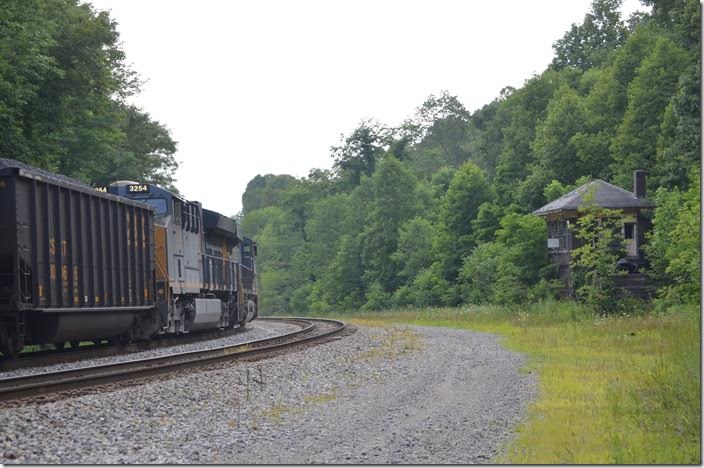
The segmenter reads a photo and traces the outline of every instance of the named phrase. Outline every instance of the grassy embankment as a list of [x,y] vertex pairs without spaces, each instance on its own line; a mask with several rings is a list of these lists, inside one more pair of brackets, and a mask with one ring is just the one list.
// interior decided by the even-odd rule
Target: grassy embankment
[[387,326],[399,323],[472,329],[499,334],[508,348],[526,353],[529,357],[529,369],[538,372],[540,384],[539,398],[531,406],[515,440],[510,443],[496,461],[515,463],[582,463],[657,464],[700,463],[700,395],[701,387],[700,364],[700,315],[697,307],[684,308],[662,316],[651,314],[634,317],[595,317],[575,303],[546,303],[520,308],[476,307],[414,311],[391,311],[345,315],[345,320],[375,326]]

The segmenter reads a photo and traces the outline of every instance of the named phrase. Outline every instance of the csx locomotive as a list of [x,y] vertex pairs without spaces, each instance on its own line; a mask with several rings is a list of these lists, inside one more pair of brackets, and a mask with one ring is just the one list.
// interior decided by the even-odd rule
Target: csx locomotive
[[196,330],[242,326],[257,317],[256,244],[252,239],[242,236],[237,223],[219,213],[202,208],[201,204],[154,185],[125,181],[115,182],[106,187],[95,187],[12,160],[0,159],[0,352],[13,357],[27,344],[51,344],[63,348],[66,342],[106,340],[120,342],[149,339],[158,335],[187,333]]

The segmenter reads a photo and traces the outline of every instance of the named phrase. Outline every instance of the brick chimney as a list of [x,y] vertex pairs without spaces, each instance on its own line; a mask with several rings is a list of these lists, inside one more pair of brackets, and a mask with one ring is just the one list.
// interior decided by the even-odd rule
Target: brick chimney
[[645,198],[646,194],[646,175],[645,171],[641,170],[635,170],[633,174],[633,191],[634,195],[638,198]]

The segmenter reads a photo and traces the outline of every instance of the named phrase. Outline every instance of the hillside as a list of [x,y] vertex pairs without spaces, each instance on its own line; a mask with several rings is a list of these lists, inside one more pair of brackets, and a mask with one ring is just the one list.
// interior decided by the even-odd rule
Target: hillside
[[[650,213],[654,226],[646,250],[661,305],[698,300],[699,291],[700,63],[700,4],[694,0],[666,2],[648,0],[649,13],[620,18],[618,0],[594,0],[591,12],[554,43],[554,61],[541,73],[527,79],[520,89],[505,88],[496,99],[471,113],[449,92],[429,96],[409,119],[392,128],[371,120],[362,121],[331,152],[334,170],[312,169],[307,178],[268,174],[254,177],[243,196],[242,225],[259,244],[263,312],[292,314],[412,306],[416,307],[481,303],[507,304],[553,297],[559,288],[545,249],[546,227],[530,212],[591,178],[599,178],[631,191],[633,170],[642,169],[648,173],[647,194],[661,207]],[[595,303],[596,309],[609,312],[614,303]]]

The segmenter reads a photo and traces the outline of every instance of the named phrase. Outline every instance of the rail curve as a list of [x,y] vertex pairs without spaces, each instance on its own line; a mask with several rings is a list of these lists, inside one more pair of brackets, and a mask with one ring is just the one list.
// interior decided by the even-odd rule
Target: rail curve
[[98,365],[73,369],[0,379],[0,401],[9,401],[121,382],[202,366],[228,361],[232,361],[323,339],[340,332],[345,329],[345,323],[336,320],[289,317],[260,317],[256,320],[275,321],[298,324],[302,327],[295,331],[272,337],[212,349],[183,352],[157,357],[140,359],[124,362]]

